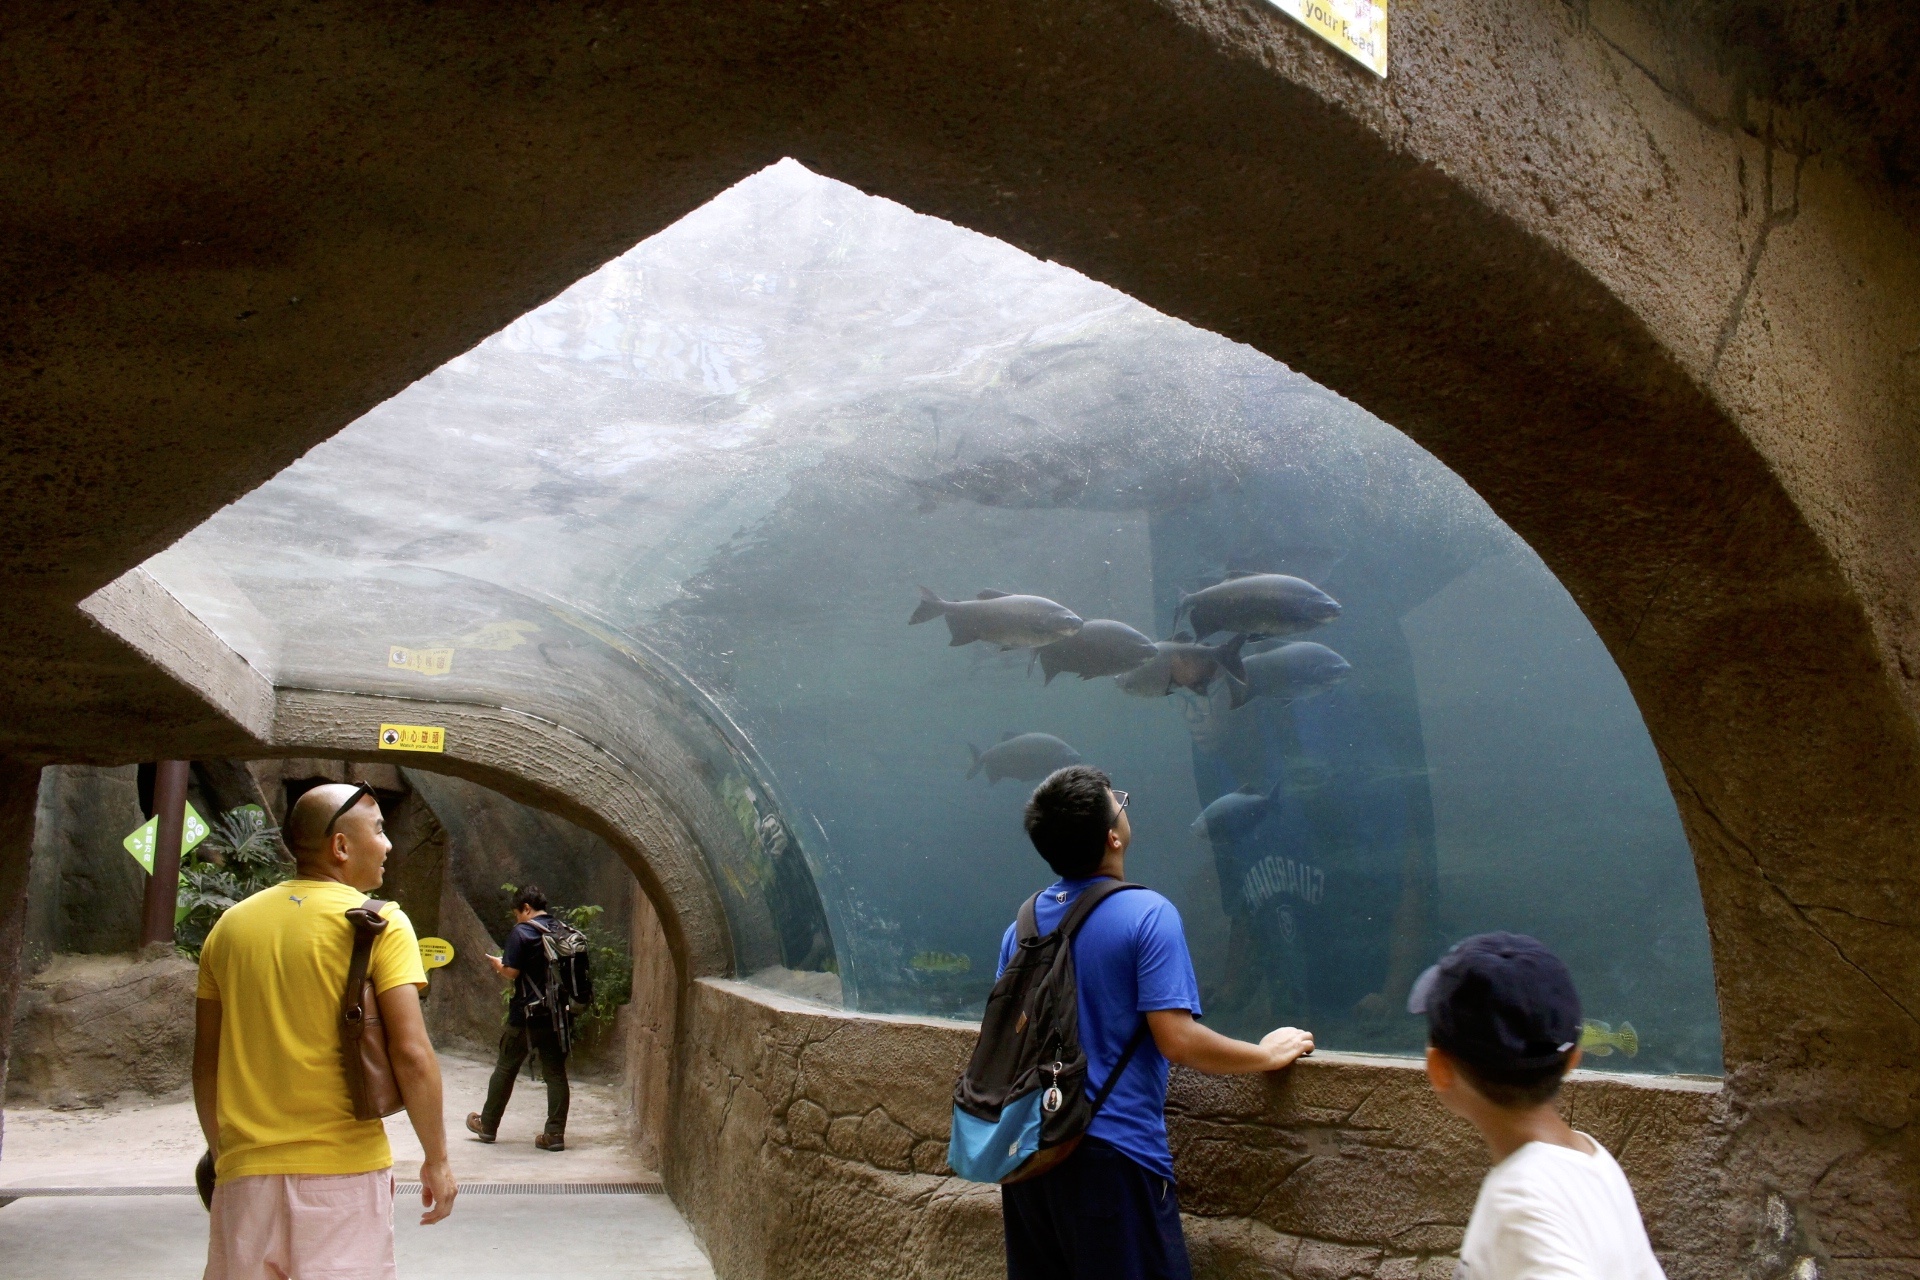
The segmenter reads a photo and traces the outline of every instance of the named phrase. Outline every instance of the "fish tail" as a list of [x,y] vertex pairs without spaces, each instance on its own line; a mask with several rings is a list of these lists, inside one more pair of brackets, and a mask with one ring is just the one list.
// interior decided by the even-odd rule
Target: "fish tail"
[[1240,655],[1247,640],[1246,633],[1239,633],[1226,644],[1215,649],[1216,659],[1224,670],[1236,680],[1246,684],[1248,677]]
[[1230,674],[1228,682],[1230,697],[1230,709],[1239,709],[1248,703],[1255,695],[1250,685],[1243,680],[1234,678]]
[[1637,1056],[1639,1045],[1639,1039],[1636,1031],[1630,1022],[1622,1021],[1614,1039],[1621,1049],[1629,1058]]
[[908,625],[916,625],[929,621],[945,612],[947,603],[925,586],[919,586],[921,600],[908,621]]
[[971,754],[972,762],[966,776],[969,780],[978,775],[982,767],[983,759],[983,753],[973,744],[969,743],[968,748]]

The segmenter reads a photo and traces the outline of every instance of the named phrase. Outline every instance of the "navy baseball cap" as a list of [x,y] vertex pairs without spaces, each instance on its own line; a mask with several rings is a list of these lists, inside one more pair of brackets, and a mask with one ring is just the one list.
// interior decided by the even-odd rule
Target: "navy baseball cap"
[[1531,1075],[1559,1064],[1579,1042],[1582,1020],[1580,1001],[1567,967],[1543,943],[1526,935],[1497,932],[1472,936],[1454,947],[1416,979],[1408,1000],[1409,1012],[1427,1016],[1430,1042],[1491,1078]]

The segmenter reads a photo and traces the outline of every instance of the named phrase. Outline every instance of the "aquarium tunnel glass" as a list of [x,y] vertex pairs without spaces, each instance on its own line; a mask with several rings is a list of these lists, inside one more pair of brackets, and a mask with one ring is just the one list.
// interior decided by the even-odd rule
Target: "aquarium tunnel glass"
[[1020,808],[1038,778],[1071,760],[1102,766],[1131,797],[1130,877],[1160,889],[1180,908],[1211,1025],[1238,1036],[1302,1024],[1328,1049],[1413,1053],[1424,1036],[1404,1002],[1412,979],[1453,940],[1493,928],[1534,933],[1568,960],[1585,1001],[1589,1067],[1716,1074],[1722,1063],[1707,930],[1689,849],[1657,757],[1625,682],[1582,613],[1544,565],[1462,480],[1390,425],[1257,351],[1165,316],[1076,272],[785,163],[751,177],[379,406],[146,564],[150,574],[278,685],[505,707],[545,718],[630,759],[664,739],[700,762],[674,803],[720,815],[728,836],[701,842],[729,914],[741,976],[866,1011],[976,1016],[991,986],[998,939],[1022,899],[1053,878],[1023,835]]

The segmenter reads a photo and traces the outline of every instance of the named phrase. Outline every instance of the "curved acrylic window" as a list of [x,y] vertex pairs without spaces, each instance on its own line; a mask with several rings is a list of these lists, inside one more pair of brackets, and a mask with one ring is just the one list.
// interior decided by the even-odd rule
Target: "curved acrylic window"
[[[792,985],[796,971],[837,972],[847,1001],[863,1009],[964,1014],[982,1005],[1001,932],[1021,898],[1051,879],[1020,831],[1020,805],[1034,778],[1069,757],[1101,764],[1132,797],[1132,876],[1165,891],[1182,910],[1212,1024],[1242,1035],[1297,1021],[1331,1048],[1413,1051],[1422,1032],[1403,1007],[1407,983],[1453,938],[1492,927],[1534,932],[1569,960],[1592,1017],[1589,1066],[1717,1072],[1720,1049],[1705,924],[1687,845],[1645,728],[1603,645],[1544,566],[1456,476],[1389,426],[1255,351],[1176,321],[1058,266],[783,163],[748,180],[371,412],[148,565],[166,586],[279,684],[503,705],[549,718],[635,760],[666,735],[699,764],[665,784],[696,821],[732,919],[741,970]],[[1039,596],[1101,624],[1050,650],[1022,648],[1074,628],[1039,606],[922,606],[921,585],[956,603],[988,590]],[[1232,584],[1234,573],[1285,574],[1315,584],[1340,607],[1247,603],[1275,581]],[[1207,646],[1159,650],[1198,619]]]

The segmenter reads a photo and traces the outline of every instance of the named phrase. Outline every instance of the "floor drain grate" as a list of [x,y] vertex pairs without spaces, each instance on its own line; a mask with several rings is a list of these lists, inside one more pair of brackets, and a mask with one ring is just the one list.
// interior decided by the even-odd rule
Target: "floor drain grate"
[[[461,1195],[663,1195],[665,1187],[658,1181],[628,1181],[620,1182],[522,1183],[465,1183],[458,1188]],[[46,1187],[0,1187],[0,1204],[21,1198],[78,1197],[190,1196],[198,1194],[192,1185],[173,1186]],[[417,1195],[422,1187],[417,1181],[404,1181],[398,1184],[399,1195]]]

